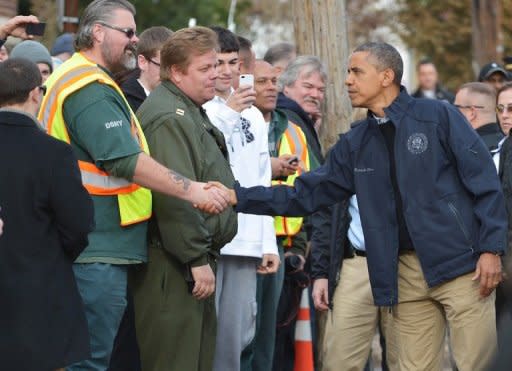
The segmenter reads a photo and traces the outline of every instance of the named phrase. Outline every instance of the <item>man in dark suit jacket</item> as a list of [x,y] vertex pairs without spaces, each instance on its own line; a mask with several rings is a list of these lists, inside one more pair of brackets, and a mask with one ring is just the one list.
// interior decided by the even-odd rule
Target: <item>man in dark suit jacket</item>
[[417,66],[417,73],[419,86],[412,95],[415,98],[424,98],[441,100],[453,103],[454,99],[454,95],[442,87],[438,80],[438,73],[435,65],[430,59],[421,59]]
[[75,281],[72,266],[73,261],[88,244],[87,236],[94,226],[92,201],[82,184],[76,160],[70,146],[47,135],[43,132],[34,118],[40,104],[44,92],[39,71],[35,64],[26,60],[13,58],[0,64],[0,198],[1,214],[4,224],[3,233],[0,239],[0,356],[1,368],[6,370],[47,371],[59,369],[89,356],[89,339],[84,309]]

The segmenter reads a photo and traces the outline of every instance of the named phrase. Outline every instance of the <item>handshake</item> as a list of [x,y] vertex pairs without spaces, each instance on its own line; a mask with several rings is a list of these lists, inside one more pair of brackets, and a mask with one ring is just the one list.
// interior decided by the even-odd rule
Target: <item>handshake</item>
[[233,206],[237,204],[237,198],[234,190],[228,188],[221,183],[216,181],[209,181],[208,183],[196,182],[192,182],[191,187],[190,200],[196,209],[212,214],[219,214],[229,206]]

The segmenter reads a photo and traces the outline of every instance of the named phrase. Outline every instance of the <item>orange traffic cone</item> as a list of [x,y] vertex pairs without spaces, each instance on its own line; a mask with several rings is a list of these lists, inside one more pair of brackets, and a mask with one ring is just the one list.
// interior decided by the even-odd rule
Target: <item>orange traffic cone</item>
[[300,305],[300,307],[297,318],[295,332],[295,354],[294,371],[314,371],[313,350],[311,328],[310,314],[308,292],[307,288],[303,290]]

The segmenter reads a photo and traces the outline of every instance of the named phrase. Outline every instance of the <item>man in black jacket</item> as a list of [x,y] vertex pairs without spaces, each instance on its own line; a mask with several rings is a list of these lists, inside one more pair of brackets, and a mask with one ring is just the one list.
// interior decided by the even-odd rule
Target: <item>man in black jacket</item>
[[496,106],[496,93],[494,88],[488,84],[480,82],[470,82],[461,86],[458,91],[455,98],[454,105],[457,107],[480,136],[490,151],[496,149],[500,141],[504,136],[496,119],[495,104]]
[[83,305],[76,284],[72,268],[73,261],[88,244],[87,234],[93,229],[93,207],[91,199],[82,184],[77,162],[70,146],[46,135],[34,118],[40,104],[44,90],[39,70],[35,64],[26,60],[13,58],[0,64],[0,180],[0,199],[5,226],[3,234],[0,238],[0,295],[2,302],[0,309],[0,356],[3,370],[56,370],[89,357],[89,338]]
[[[279,77],[277,86],[279,93],[277,101],[277,108],[283,111],[290,121],[301,128],[305,135],[309,154],[310,170],[318,168],[324,161],[321,144],[319,140],[318,131],[322,122],[322,106],[325,96],[325,85],[327,81],[327,73],[324,65],[318,57],[309,55],[298,57],[289,63],[285,70]],[[308,241],[328,238],[329,230],[316,228],[317,218],[314,214],[311,218],[305,218],[303,227],[306,232]],[[315,347],[315,357],[318,361],[322,340],[317,338],[316,329],[320,335],[323,331],[322,320],[318,320],[312,311],[313,342]],[[284,360],[288,359],[288,367],[293,364],[293,353],[282,346],[281,356],[276,351],[274,369],[279,368],[283,362],[277,362],[278,359]],[[289,339],[293,337],[294,323],[287,329],[293,333],[286,335],[287,326],[280,327],[277,338],[288,338],[288,347],[293,344]],[[305,271],[309,271],[309,261],[306,261]],[[282,298],[287,290],[285,281]]]
[[155,26],[147,29],[141,33],[137,47],[137,62],[138,68],[132,72],[126,81],[122,83],[121,88],[133,112],[136,112],[140,106],[153,89],[160,83],[160,51],[163,45],[172,34],[172,31],[165,27],[161,26]]
[[438,81],[438,73],[436,67],[432,61],[428,59],[422,59],[417,66],[417,72],[419,85],[416,91],[411,95],[416,98],[422,98],[435,99],[449,102],[453,104],[454,98],[453,94],[443,88]]

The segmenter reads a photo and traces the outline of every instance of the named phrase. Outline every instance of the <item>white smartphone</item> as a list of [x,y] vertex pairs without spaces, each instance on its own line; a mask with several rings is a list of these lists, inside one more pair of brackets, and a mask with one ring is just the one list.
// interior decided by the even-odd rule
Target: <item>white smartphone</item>
[[249,85],[252,87],[254,87],[254,76],[251,74],[241,74],[239,78],[239,86],[245,85]]

